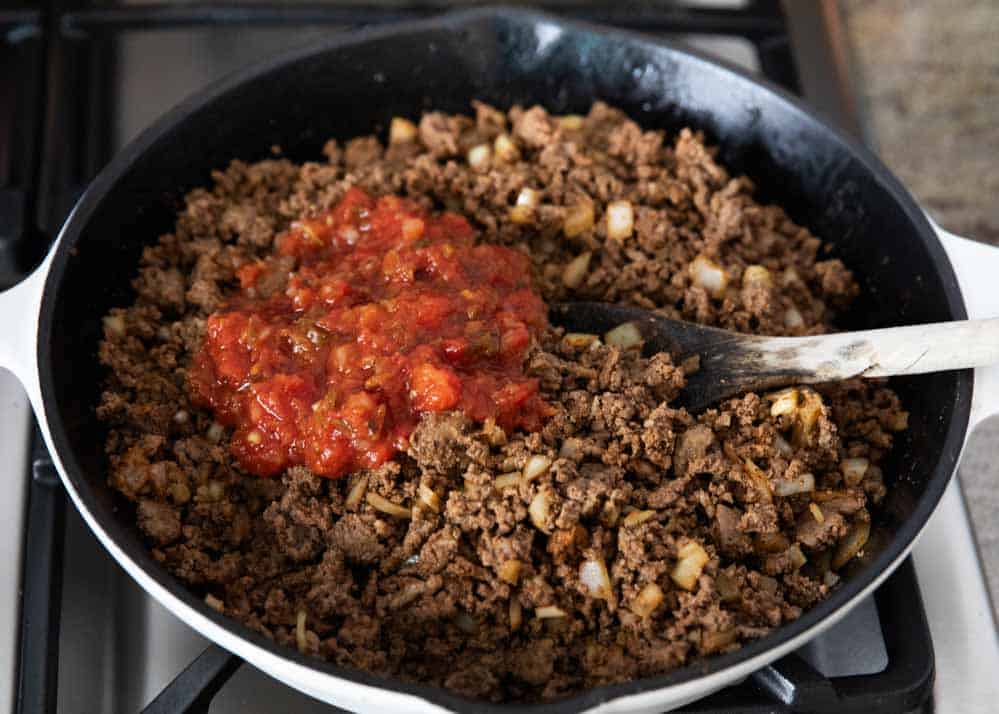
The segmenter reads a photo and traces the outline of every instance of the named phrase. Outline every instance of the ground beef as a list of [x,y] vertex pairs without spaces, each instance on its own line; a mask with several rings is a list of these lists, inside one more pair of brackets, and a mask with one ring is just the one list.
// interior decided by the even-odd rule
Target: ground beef
[[[613,108],[597,102],[586,117],[556,117],[537,107],[501,111],[476,102],[474,118],[428,113],[387,148],[373,136],[326,144],[323,162],[236,162],[214,174],[212,187],[191,192],[172,232],[145,250],[134,282],[136,301],[107,315],[99,355],[108,375],[98,414],[108,427],[109,483],[135,505],[136,521],[157,561],[224,612],[274,640],[348,667],[439,685],[467,695],[496,701],[551,699],[597,685],[653,675],[762,636],[828,595],[859,539],[887,488],[879,466],[907,419],[896,395],[883,382],[855,380],[797,392],[788,411],[774,395],[746,394],[694,415],[670,405],[692,366],[608,346],[598,339],[549,330],[533,344],[525,365],[556,412],[538,433],[506,433],[493,423],[473,424],[459,414],[425,416],[396,462],[339,480],[322,480],[299,466],[272,480],[243,475],[228,452],[228,432],[188,400],[186,371],[203,335],[206,317],[236,288],[235,270],[271,251],[274,239],[297,218],[335,205],[349,187],[410,196],[427,207],[461,211],[476,225],[482,241],[513,246],[530,255],[545,300],[594,299],[635,304],[677,317],[747,332],[804,335],[830,331],[837,311],[857,295],[857,283],[839,260],[817,260],[821,242],[775,206],[756,203],[750,179],[730,176],[697,132],[647,132]],[[609,236],[604,213],[611,201],[627,201],[634,212],[629,234]],[[470,149],[493,146],[486,163],[468,164]],[[262,281],[266,291],[282,290],[286,277],[279,272]],[[722,286],[698,278],[704,266],[721,272]]]

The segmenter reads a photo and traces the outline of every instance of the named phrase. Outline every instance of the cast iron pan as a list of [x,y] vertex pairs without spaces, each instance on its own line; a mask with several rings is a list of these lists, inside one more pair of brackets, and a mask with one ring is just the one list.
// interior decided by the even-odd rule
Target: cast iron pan
[[204,90],[174,109],[117,156],[83,196],[64,227],[44,290],[37,341],[40,382],[51,441],[80,504],[122,553],[159,586],[218,625],[280,657],[356,682],[409,693],[458,711],[574,711],[624,696],[664,688],[728,668],[810,631],[857,596],[904,553],[933,510],[955,468],[968,420],[972,383],[971,372],[941,373],[898,380],[895,385],[912,418],[885,470],[893,496],[879,517],[884,545],[829,598],[796,621],[737,651],[660,676],[591,690],[553,704],[493,706],[470,701],[435,688],[392,681],[305,658],[214,612],[150,559],[130,517],[107,487],[103,428],[94,417],[102,375],[96,356],[103,314],[134,299],[130,286],[142,248],[170,229],[185,192],[210,182],[210,171],[236,158],[250,161],[265,158],[275,143],[293,160],[315,160],[328,137],[346,138],[385,127],[393,115],[416,117],[425,109],[465,112],[474,98],[500,106],[540,103],[555,113],[584,113],[596,98],[624,109],[644,127],[674,131],[688,125],[702,130],[721,147],[720,160],[735,173],[747,173],[758,185],[761,199],[779,201],[797,222],[811,228],[856,272],[864,292],[844,327],[859,328],[964,319],[966,315],[957,282],[935,233],[907,192],[871,154],[822,122],[781,90],[687,50],[633,34],[588,26],[529,12],[503,9],[468,12],[334,39],[266,61]]

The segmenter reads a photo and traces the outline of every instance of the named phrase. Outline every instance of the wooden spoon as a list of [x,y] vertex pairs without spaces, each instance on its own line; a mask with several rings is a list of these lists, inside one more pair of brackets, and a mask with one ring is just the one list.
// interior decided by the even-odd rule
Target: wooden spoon
[[[803,337],[769,337],[743,334],[672,319],[638,308],[598,302],[559,303],[550,308],[550,322],[571,332],[603,334],[626,323],[632,323],[644,341],[646,354],[668,352],[676,365],[691,357],[699,356],[699,370],[689,376],[678,403],[693,411],[699,410],[735,394],[797,384],[811,384],[860,377],[888,377],[976,367],[999,363],[999,318],[949,322]],[[627,335],[629,328],[617,334]]]

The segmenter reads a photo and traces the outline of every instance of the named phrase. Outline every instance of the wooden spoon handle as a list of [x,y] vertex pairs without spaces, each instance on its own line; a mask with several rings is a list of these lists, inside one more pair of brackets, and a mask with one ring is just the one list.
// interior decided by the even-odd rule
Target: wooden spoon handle
[[761,372],[794,372],[798,383],[810,383],[857,377],[886,377],[960,369],[999,364],[999,318],[948,322],[825,335],[803,338],[757,338],[750,341],[759,355]]

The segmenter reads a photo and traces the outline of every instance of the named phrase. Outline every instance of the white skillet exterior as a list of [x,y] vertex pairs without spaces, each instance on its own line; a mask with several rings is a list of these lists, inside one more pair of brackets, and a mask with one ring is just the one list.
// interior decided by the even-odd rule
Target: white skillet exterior
[[[42,401],[35,349],[42,292],[57,242],[43,263],[23,282],[0,295],[0,325],[7,331],[0,343],[0,366],[11,370],[23,385],[38,418],[45,441],[67,490],[87,524],[118,563],[156,600],[197,631],[280,681],[325,702],[357,712],[392,712],[423,714],[448,711],[420,697],[345,680],[275,654],[223,628],[163,588],[119,547],[85,506],[70,481],[52,443]],[[649,714],[679,707],[736,682],[794,650],[841,619],[857,604],[874,591],[908,555],[917,538],[856,597],[812,628],[787,641],[737,665],[685,682],[660,689],[608,700],[586,711],[593,713]],[[992,283],[999,271],[999,250],[949,234],[934,225],[953,265],[970,318],[999,317],[999,292]],[[977,368],[968,433],[984,418],[999,411],[999,367]]]

